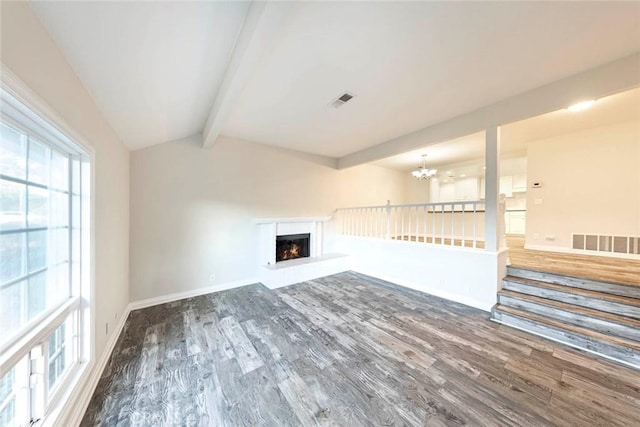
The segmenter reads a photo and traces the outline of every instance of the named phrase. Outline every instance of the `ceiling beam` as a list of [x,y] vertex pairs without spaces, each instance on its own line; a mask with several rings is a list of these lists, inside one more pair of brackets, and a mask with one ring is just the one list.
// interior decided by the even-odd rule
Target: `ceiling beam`
[[217,139],[235,102],[242,93],[255,67],[266,52],[270,50],[287,16],[293,7],[292,3],[260,1],[253,1],[250,5],[234,47],[233,51],[203,132],[203,148],[211,148]]
[[387,141],[371,147],[342,157],[338,159],[338,170],[378,160],[405,152],[461,137],[495,126],[503,125],[565,108],[579,101],[600,98],[640,86],[640,51],[631,55],[604,65],[512,97],[480,109]]

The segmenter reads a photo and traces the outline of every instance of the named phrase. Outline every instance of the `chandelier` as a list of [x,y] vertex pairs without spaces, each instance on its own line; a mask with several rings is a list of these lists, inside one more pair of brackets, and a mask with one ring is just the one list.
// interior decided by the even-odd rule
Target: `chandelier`
[[422,156],[422,167],[413,171],[412,170],[412,175],[416,178],[420,180],[427,180],[433,176],[437,173],[437,169],[428,169],[426,166],[426,159],[427,155],[425,154],[423,155]]

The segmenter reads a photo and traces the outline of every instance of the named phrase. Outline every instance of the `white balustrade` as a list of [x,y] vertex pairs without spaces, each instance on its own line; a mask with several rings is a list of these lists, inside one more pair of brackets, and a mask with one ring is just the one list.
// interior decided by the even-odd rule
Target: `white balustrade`
[[485,206],[484,201],[455,201],[451,202],[393,205],[389,202],[385,205],[345,208],[337,209],[335,218],[338,222],[338,231],[341,235],[349,236],[396,240],[400,240],[422,244],[431,244],[455,246],[474,248],[484,248],[484,220]]

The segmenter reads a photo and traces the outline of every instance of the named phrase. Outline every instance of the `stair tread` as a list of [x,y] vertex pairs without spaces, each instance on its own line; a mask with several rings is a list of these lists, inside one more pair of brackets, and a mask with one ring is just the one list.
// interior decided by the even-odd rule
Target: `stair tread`
[[533,273],[545,274],[546,275],[555,276],[559,278],[565,277],[571,279],[594,283],[599,283],[603,284],[621,286],[629,288],[633,288],[637,289],[638,285],[635,285],[627,283],[619,283],[609,280],[596,279],[596,278],[561,273],[556,271],[546,270],[533,269],[531,268],[513,265],[509,265],[507,269],[516,270],[522,270]]
[[606,334],[592,330],[588,328],[578,326],[562,322],[515,308],[498,304],[495,308],[495,310],[517,316],[558,329],[563,329],[580,335],[587,336],[602,342],[607,342],[619,346],[634,349],[632,350],[640,352],[640,343],[638,342],[616,336]]
[[633,306],[640,307],[640,298],[627,297],[608,293],[561,285],[530,279],[513,276],[506,276],[503,280],[526,284],[539,287],[587,297],[610,301]]
[[526,294],[515,291],[503,289],[498,292],[498,294],[508,296],[519,299],[526,300],[538,303],[568,311],[602,319],[640,329],[640,320],[629,317],[585,307],[554,300]]

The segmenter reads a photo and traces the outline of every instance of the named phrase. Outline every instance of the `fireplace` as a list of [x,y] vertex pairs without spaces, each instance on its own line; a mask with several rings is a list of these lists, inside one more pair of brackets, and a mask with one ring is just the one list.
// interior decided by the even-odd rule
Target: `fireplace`
[[276,236],[276,262],[306,257],[310,257],[310,233],[304,234],[296,234]]

